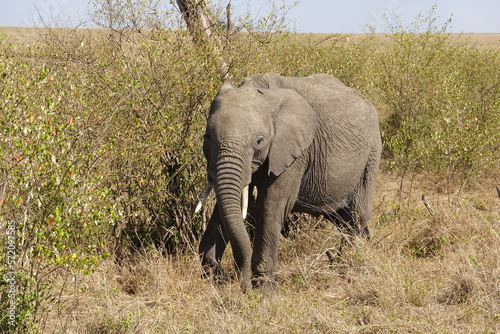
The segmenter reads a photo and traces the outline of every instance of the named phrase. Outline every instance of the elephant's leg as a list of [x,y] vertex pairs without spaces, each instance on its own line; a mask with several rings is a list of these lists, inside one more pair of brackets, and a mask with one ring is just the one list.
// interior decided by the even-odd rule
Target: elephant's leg
[[293,165],[280,176],[271,180],[267,184],[263,184],[259,189],[255,216],[256,220],[254,246],[252,257],[252,271],[254,278],[254,285],[258,287],[269,288],[273,288],[275,284],[275,272],[277,267],[278,247],[282,227],[284,221],[291,211],[295,203],[299,192],[302,173],[295,169],[294,171]]
[[362,177],[352,197],[348,207],[345,213],[341,213],[344,222],[346,222],[346,232],[350,232],[350,234],[368,240],[370,236],[368,225],[368,222],[372,213],[373,200],[376,182],[376,178],[378,171],[378,166],[379,162],[377,157],[378,155],[375,150],[374,152],[368,160]]
[[212,276],[219,282],[224,282],[224,277],[220,263],[225,249],[226,247],[228,238],[224,236],[221,220],[217,203],[201,240],[199,247],[199,252],[204,270],[208,276]]
[[380,153],[378,148],[374,147],[366,164],[363,176],[353,201],[358,219],[358,223],[361,230],[361,236],[369,239],[370,235],[368,227],[368,222],[372,214],[374,195],[379,167]]
[[337,210],[334,216],[335,218],[334,220],[337,225],[343,234],[350,236],[359,236],[369,238],[369,230],[367,224],[367,217],[363,210],[354,203],[350,203],[348,207]]
[[346,207],[340,208],[333,214],[327,215],[332,221],[336,222],[339,227],[346,235],[360,237],[367,239],[369,239],[369,235],[368,222],[371,216],[373,197],[376,181],[376,177],[378,170],[378,160],[376,150],[368,160],[363,173],[355,190],[351,195]]
[[332,264],[342,262],[343,258],[343,254],[347,251],[359,249],[360,246],[364,243],[364,239],[367,238],[369,233],[367,225],[359,222],[359,216],[354,208],[350,204],[348,207],[339,209],[333,213],[325,213],[323,216],[333,222],[338,228],[341,234],[339,247],[335,250],[327,250],[326,255]]
[[343,252],[347,248],[357,248],[371,237],[368,226],[368,222],[371,215],[373,195],[376,174],[377,170],[366,168],[363,176],[360,182],[346,207],[341,208],[333,213],[327,213],[325,216],[336,224],[339,228],[342,234],[340,246],[336,254],[327,254],[329,258],[333,261],[341,257]]

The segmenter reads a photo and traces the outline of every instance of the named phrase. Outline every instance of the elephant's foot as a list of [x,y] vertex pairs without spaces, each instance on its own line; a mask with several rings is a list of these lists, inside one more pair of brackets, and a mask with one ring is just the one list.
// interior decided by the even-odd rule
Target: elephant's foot
[[363,248],[364,244],[367,243],[365,239],[360,237],[347,234],[344,234],[341,238],[340,242],[338,246],[327,249],[324,253],[328,259],[332,267],[342,262],[347,255],[345,254],[352,254]]
[[336,249],[332,248],[331,248],[325,251],[325,253],[324,253],[327,257],[330,263],[331,268],[332,267],[338,263],[340,259],[341,252],[341,248],[340,247]]
[[275,274],[268,273],[266,274],[262,274],[254,276],[252,283],[253,288],[257,289],[264,292],[272,292],[276,291],[277,286]]
[[219,285],[224,285],[229,283],[229,279],[226,273],[224,272],[219,264],[213,265],[215,264],[205,264],[203,267],[203,271],[202,278],[205,279],[210,279]]
[[365,238],[357,236],[345,236],[337,249],[330,249],[325,252],[326,255],[330,261],[330,265],[337,273],[341,277],[350,281],[353,273],[357,273],[365,267],[365,263],[367,256],[367,241]]

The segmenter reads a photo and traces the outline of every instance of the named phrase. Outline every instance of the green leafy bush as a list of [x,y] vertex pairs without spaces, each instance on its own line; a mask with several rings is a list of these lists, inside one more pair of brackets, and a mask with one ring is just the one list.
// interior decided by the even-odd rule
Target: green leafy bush
[[[18,328],[28,327],[40,317],[39,309],[42,300],[51,298],[46,282],[52,275],[72,269],[88,272],[93,270],[99,259],[110,255],[104,247],[106,239],[116,222],[116,205],[109,198],[110,188],[101,181],[107,176],[102,168],[105,164],[103,157],[111,144],[97,139],[96,133],[97,117],[82,109],[80,91],[64,66],[52,64],[40,48],[25,48],[9,43],[3,36],[0,45],[1,50],[0,70],[3,80],[0,90],[0,121],[2,134],[0,141],[1,204],[2,221],[14,222],[16,226],[15,249],[18,296]],[[2,267],[2,276],[6,276],[7,268]]]
[[375,92],[373,98],[384,116],[382,124],[384,148],[384,156],[391,167],[400,171],[412,171],[425,170],[446,176],[448,183],[454,180],[465,180],[474,172],[479,172],[484,168],[489,168],[498,163],[499,151],[498,131],[493,130],[500,128],[500,113],[498,81],[500,77],[499,52],[494,49],[482,49],[461,42],[445,32],[446,26],[439,32],[432,26],[433,18],[422,19],[419,24],[430,22],[426,32],[418,33],[398,27],[390,37],[391,41],[390,47],[377,55],[373,72]]

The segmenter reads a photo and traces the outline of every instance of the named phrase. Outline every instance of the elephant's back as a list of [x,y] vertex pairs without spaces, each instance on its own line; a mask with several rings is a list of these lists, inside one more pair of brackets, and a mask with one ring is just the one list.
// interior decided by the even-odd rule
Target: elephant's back
[[252,75],[244,80],[244,84],[259,88],[278,89],[289,89],[293,90],[306,100],[317,113],[318,123],[316,138],[322,138],[323,142],[316,143],[326,152],[330,152],[334,155],[341,153],[346,156],[364,156],[369,151],[380,146],[380,135],[378,117],[375,107],[358,91],[345,85],[342,81],[333,76],[326,74],[315,74],[305,77],[286,77],[271,73]]

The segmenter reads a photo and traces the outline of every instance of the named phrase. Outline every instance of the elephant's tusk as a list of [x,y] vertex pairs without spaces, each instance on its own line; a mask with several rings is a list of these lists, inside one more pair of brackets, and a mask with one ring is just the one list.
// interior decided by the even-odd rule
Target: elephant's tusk
[[242,208],[242,215],[243,219],[245,219],[247,215],[248,209],[248,197],[249,187],[248,185],[244,187],[242,191],[242,204],[241,202]]
[[258,191],[257,187],[253,187],[252,194],[254,202],[255,201],[257,200],[258,192]]
[[209,182],[208,181],[201,195],[198,203],[195,209],[195,213],[199,212],[206,201],[211,192],[213,188],[213,185]]

